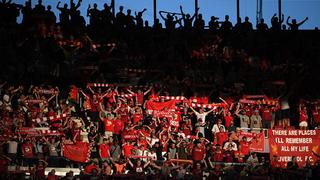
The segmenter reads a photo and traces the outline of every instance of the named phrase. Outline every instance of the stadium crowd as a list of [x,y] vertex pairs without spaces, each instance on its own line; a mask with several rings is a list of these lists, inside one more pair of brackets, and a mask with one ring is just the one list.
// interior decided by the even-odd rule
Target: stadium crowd
[[[279,20],[276,15],[271,18],[272,25],[269,29],[262,19],[255,30],[247,17],[243,23],[240,18],[234,27],[227,16],[220,22],[214,15],[206,28],[201,14],[184,14],[182,6],[179,13],[159,11],[160,16],[165,22],[165,27],[157,20],[151,28],[142,18],[145,9],[132,15],[129,8],[125,16],[123,7],[119,7],[119,13],[111,12],[111,6],[105,4],[103,11],[98,9],[97,4],[88,7],[89,25],[87,26],[78,9],[81,5],[81,0],[76,3],[72,0],[69,6],[58,3],[56,7],[60,11],[59,24],[49,4],[46,9],[41,0],[32,8],[30,0],[23,6],[4,0],[0,3],[1,53],[8,61],[2,61],[0,100],[1,120],[1,150],[0,177],[8,177],[8,166],[29,166],[28,171],[34,179],[60,179],[52,170],[47,177],[43,174],[46,167],[79,167],[82,173],[75,178],[70,171],[64,178],[96,179],[104,177],[145,178],[151,177],[163,179],[201,179],[204,175],[211,179],[227,178],[225,179],[254,177],[281,179],[293,176],[301,178],[319,178],[320,163],[308,164],[298,168],[294,159],[288,163],[287,169],[280,169],[278,164],[271,164],[267,154],[251,152],[250,148],[251,142],[244,136],[239,137],[241,132],[252,132],[257,134],[271,128],[287,128],[318,129],[320,124],[319,105],[317,99],[319,92],[315,87],[309,87],[320,78],[311,74],[317,74],[319,54],[319,31],[310,32],[311,39],[299,35],[298,27],[309,18],[298,24],[294,19],[291,24],[288,16],[287,25],[291,31],[287,32],[282,25],[284,17]],[[63,146],[85,141],[90,144],[89,163],[79,163],[66,158]],[[17,25],[16,20],[21,11],[23,18],[22,23]],[[245,96],[245,94],[264,94],[256,96]]]

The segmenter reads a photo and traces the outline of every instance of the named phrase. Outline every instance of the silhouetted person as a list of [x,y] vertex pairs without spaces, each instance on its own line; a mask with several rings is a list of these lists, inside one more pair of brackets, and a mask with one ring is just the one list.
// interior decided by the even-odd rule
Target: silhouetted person
[[209,22],[209,28],[211,31],[215,31],[219,29],[219,22],[217,20],[220,18],[213,16],[211,16],[211,18]]
[[131,10],[129,8],[127,11],[127,15],[125,17],[125,24],[126,28],[131,30],[132,29],[134,28],[135,24],[134,18],[131,14]]
[[231,22],[229,21],[229,17],[227,14],[225,17],[225,21],[221,22],[221,30],[224,31],[228,31],[232,30],[233,27]]
[[137,13],[135,11],[135,17],[136,15],[135,19],[136,21],[136,25],[138,29],[142,29],[143,27],[143,22],[144,22],[142,17],[143,13],[148,9],[144,8],[143,11],[141,11]]
[[249,22],[249,16],[248,18],[246,15],[245,20],[242,24],[244,32],[252,31],[253,30],[253,26],[251,22]]
[[297,23],[296,19],[292,19],[291,23],[289,23],[289,19],[291,18],[290,15],[287,19],[286,24],[287,22],[287,24],[290,28],[290,30],[295,31],[297,31],[299,29],[299,25],[300,26],[308,20],[308,17],[307,17],[302,21],[299,23]]
[[70,10],[68,9],[68,5],[65,3],[63,7],[59,7],[59,6],[61,2],[59,1],[56,7],[60,12],[59,17],[60,23],[63,28],[68,26],[68,25],[70,21]]
[[95,2],[92,9],[90,4],[89,3],[87,10],[87,16],[90,17],[89,21],[91,26],[96,27],[99,23],[100,12],[97,8],[97,4]]
[[[192,23],[194,19],[195,18],[197,13],[193,13],[195,14],[191,17],[191,15],[189,14],[185,14],[183,11],[182,6],[180,6],[180,10],[182,15],[183,25],[184,28],[187,29],[191,29],[192,27]],[[198,7],[197,12],[199,9]]]
[[126,21],[126,17],[124,13],[123,12],[123,6],[120,6],[119,9],[119,11],[116,15],[116,22],[118,27],[122,29],[123,28],[124,28],[126,22],[124,21]]
[[35,4],[34,10],[33,8],[34,13],[41,15],[43,15],[45,12],[45,7],[46,6],[42,5],[42,0],[38,0],[38,4],[36,6]]
[[284,15],[282,15],[282,19],[281,17],[280,21],[276,15],[278,14],[274,14],[272,18],[271,19],[271,23],[272,27],[270,28],[273,30],[277,30],[277,31],[279,30],[280,32],[281,28],[281,24],[283,23],[284,19]]
[[76,5],[73,0],[70,0],[70,20],[74,22],[77,21],[78,21],[78,13],[77,11],[78,9],[81,5],[82,0],[78,0],[78,2]]
[[241,31],[242,33],[243,29],[243,25],[242,20],[239,16],[237,19],[237,22],[234,27],[234,30],[240,32]]
[[81,16],[80,11],[81,10],[76,10],[74,16],[71,20],[71,23],[73,31],[75,34],[79,35],[84,31],[85,27],[85,21],[83,16]]
[[268,25],[265,23],[263,18],[261,19],[260,20],[260,21],[257,25],[256,27],[258,31],[264,31],[268,30]]
[[198,16],[196,16],[196,18],[194,22],[194,28],[199,31],[202,31],[204,29],[205,23],[205,22],[202,17],[202,14],[198,14]]
[[166,18],[161,14],[165,12],[161,11],[159,13],[161,18],[165,21],[165,25],[167,30],[170,31],[174,30],[175,28],[176,23],[180,20],[176,20],[175,22],[173,15],[174,17],[175,13],[167,13]]
[[155,21],[153,25],[153,30],[156,32],[160,31],[162,29],[162,25],[159,20],[160,19],[155,19]]
[[31,0],[25,2],[25,6],[21,8],[23,9],[21,11],[23,15],[22,24],[23,24],[27,26],[31,25],[32,19],[32,11]]
[[46,21],[48,26],[55,25],[56,21],[56,17],[54,13],[53,13],[51,9],[52,9],[51,5],[48,5],[47,7],[46,16],[45,16],[47,20]]
[[104,9],[100,12],[101,18],[101,20],[105,27],[107,27],[111,25],[114,19],[113,15],[111,11],[111,7],[107,5],[109,4],[105,3],[104,5]]

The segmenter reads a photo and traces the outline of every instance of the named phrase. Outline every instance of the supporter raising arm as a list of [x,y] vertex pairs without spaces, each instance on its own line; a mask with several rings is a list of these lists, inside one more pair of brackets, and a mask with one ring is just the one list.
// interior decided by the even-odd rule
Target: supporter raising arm
[[201,119],[203,124],[205,123],[205,119],[207,115],[215,110],[213,107],[211,110],[210,110],[206,112],[205,112],[203,108],[200,108],[199,112],[194,109],[194,108],[190,106],[190,108],[195,114],[197,118],[197,119]]

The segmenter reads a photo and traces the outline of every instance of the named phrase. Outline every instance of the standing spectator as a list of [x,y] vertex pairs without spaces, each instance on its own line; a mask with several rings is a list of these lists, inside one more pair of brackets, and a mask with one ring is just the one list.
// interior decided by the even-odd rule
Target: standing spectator
[[110,148],[108,144],[108,139],[104,138],[102,143],[99,146],[99,153],[101,161],[103,161],[107,160],[110,156]]
[[307,108],[304,106],[303,108],[301,104],[300,103],[299,110],[299,120],[300,124],[299,122],[300,129],[305,130],[307,129],[308,125],[308,119]]
[[240,105],[238,102],[237,108],[235,113],[237,117],[238,116],[240,119],[240,127],[243,128],[249,128],[250,123],[250,119],[247,115],[244,110],[240,110]]
[[232,138],[229,137],[229,141],[225,143],[223,148],[226,152],[228,150],[231,151],[238,151],[237,144],[234,142],[233,142]]
[[271,125],[272,118],[271,109],[267,106],[265,106],[262,110],[262,120],[263,128],[270,129]]
[[206,156],[206,151],[204,146],[203,148],[203,145],[198,141],[196,142],[195,143],[195,144],[192,150],[192,160],[198,162],[204,160]]
[[214,124],[212,130],[212,132],[215,136],[216,133],[220,132],[220,129],[224,131],[225,131],[225,127],[222,123],[222,120],[220,119],[218,119],[217,124]]
[[30,166],[33,164],[34,152],[33,154],[34,150],[32,149],[34,149],[33,145],[30,140],[31,139],[27,139],[22,145],[21,148],[22,146],[22,154],[25,162]]
[[251,128],[262,128],[262,119],[260,115],[259,116],[259,112],[258,110],[254,110],[254,112],[252,116],[250,118],[250,122]]

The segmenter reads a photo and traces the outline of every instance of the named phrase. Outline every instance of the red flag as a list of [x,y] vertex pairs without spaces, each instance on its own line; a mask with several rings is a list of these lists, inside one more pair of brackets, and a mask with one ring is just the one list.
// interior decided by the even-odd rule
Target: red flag
[[156,110],[161,111],[165,109],[163,108],[167,108],[167,110],[174,110],[175,108],[175,100],[168,100],[170,101],[162,102],[157,102],[151,101],[147,101],[146,105],[146,109],[151,110]]
[[90,155],[90,149],[89,144],[85,142],[80,142],[80,141],[73,144],[64,144],[63,149],[64,153],[64,157],[65,157],[71,160],[78,162],[88,162]]

